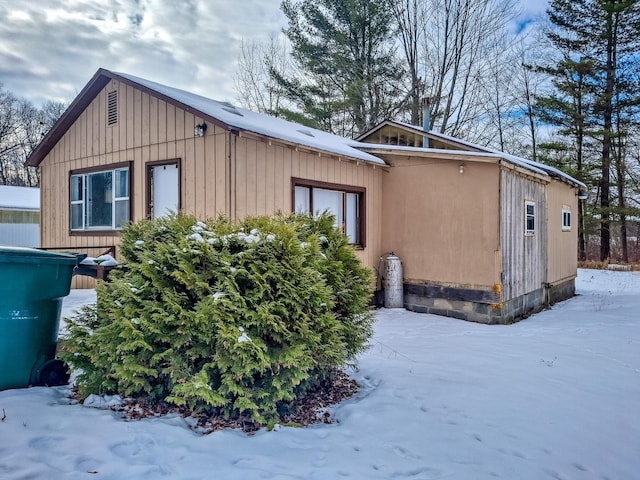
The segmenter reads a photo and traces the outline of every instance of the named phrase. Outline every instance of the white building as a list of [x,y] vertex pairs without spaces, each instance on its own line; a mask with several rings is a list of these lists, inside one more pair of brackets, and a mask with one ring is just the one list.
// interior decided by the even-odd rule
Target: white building
[[34,247],[40,247],[40,189],[36,188],[9,186],[0,185],[0,245]]

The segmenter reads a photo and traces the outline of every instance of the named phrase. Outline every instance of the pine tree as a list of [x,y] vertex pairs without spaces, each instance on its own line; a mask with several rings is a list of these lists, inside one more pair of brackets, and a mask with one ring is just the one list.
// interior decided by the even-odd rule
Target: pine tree
[[[586,183],[588,174],[585,170],[585,144],[588,140],[594,96],[588,79],[593,76],[593,70],[594,66],[591,60],[582,58],[575,62],[567,55],[554,66],[535,67],[536,70],[551,76],[554,93],[550,95],[541,95],[536,98],[536,114],[543,122],[559,127],[558,133],[568,140],[560,145],[553,143],[542,144],[541,148],[547,152],[570,151],[574,154],[573,162],[565,156],[565,161],[558,163],[553,161],[553,157],[541,158],[546,162],[571,173],[580,180]],[[586,246],[584,224],[584,203],[578,202],[578,257],[581,261],[586,259]]]
[[[600,260],[607,260],[611,255],[611,236],[610,227],[613,209],[611,203],[611,170],[612,158],[615,153],[614,144],[619,135],[624,133],[617,130],[615,120],[620,115],[637,103],[638,92],[637,87],[620,81],[620,70],[627,62],[637,62],[637,53],[640,48],[640,4],[638,0],[553,0],[547,10],[553,29],[547,34],[552,43],[574,62],[590,62],[594,67],[589,77],[596,99],[592,112],[600,128],[594,134],[601,143],[601,155],[599,187],[600,241]],[[623,216],[625,212],[617,212]]]
[[98,305],[67,321],[68,332],[62,357],[73,366],[82,370],[76,381],[81,395],[115,393],[186,406],[195,411],[216,412],[228,418],[248,417],[262,425],[277,420],[279,410],[313,386],[328,378],[337,367],[355,360],[355,356],[365,349],[372,330],[373,317],[368,308],[372,284],[371,271],[362,266],[344,234],[333,226],[334,218],[298,216],[248,218],[236,225],[223,218],[202,223],[191,216],[181,215],[128,225],[123,232],[121,251],[128,268],[116,271],[109,282],[97,285]]
[[398,106],[399,86],[403,73],[398,61],[395,57],[392,33],[392,11],[389,0],[285,0],[281,5],[290,25],[284,32],[292,43],[292,52],[300,71],[300,76],[286,78],[276,72],[272,72],[286,97],[297,106],[301,114],[290,111],[279,111],[283,116],[342,135],[351,136],[364,131],[386,118],[392,117]]

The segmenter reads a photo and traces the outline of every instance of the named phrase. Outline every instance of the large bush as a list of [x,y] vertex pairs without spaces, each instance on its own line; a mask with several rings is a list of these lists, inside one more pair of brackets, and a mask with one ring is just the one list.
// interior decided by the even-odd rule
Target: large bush
[[362,266],[343,233],[333,227],[333,217],[290,216],[249,218],[237,225],[222,218],[201,223],[191,216],[179,215],[130,225],[124,229],[120,252],[126,261],[126,269],[115,271],[110,282],[97,285],[98,303],[69,320],[63,358],[82,372],[76,379],[81,395],[117,393],[187,406],[193,410],[212,410],[230,418],[247,415],[260,424],[276,419],[278,410],[337,367],[352,360],[364,349],[371,334],[372,317],[368,310],[372,284],[370,271]]

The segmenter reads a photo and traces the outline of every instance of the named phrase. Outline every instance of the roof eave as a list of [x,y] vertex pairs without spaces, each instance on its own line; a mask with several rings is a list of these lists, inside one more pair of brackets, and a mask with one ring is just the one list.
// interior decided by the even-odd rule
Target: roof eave
[[237,132],[241,130],[241,129],[229,125],[219,119],[189,105],[179,101],[158,91],[136,82],[135,81],[120,75],[114,72],[108,72],[111,78],[118,80],[120,82],[142,91],[149,95],[157,98],[186,111],[187,112],[199,117],[227,130],[233,130]]
[[366,131],[357,136],[354,140],[359,142],[360,141],[365,138],[374,133],[386,125],[391,123],[395,124],[396,123],[389,119],[385,119],[377,125]]
[[390,125],[402,129],[427,137],[431,140],[435,140],[457,147],[464,151],[484,152],[491,153],[490,149],[469,142],[459,141],[454,138],[431,131],[426,131],[419,127],[395,121],[396,120],[386,119],[374,127],[355,138],[355,140],[360,142],[367,137],[371,135],[385,126]]

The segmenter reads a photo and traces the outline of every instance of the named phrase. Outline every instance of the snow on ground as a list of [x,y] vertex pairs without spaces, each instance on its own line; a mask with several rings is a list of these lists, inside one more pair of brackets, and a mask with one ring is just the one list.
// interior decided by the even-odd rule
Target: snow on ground
[[[364,385],[357,397],[344,402],[331,411],[336,424],[258,432],[254,437],[230,430],[203,436],[188,429],[186,422],[177,416],[125,422],[114,412],[70,404],[68,387],[17,389],[0,392],[0,407],[7,417],[0,423],[0,478],[15,479],[152,479],[328,479],[343,478],[366,479],[607,479],[632,480],[640,477],[640,273],[581,270],[577,283],[579,296],[512,326],[489,326],[397,310],[379,310],[373,346],[360,360],[360,369],[353,375]],[[92,291],[73,291],[65,301],[64,314],[96,297]]]

